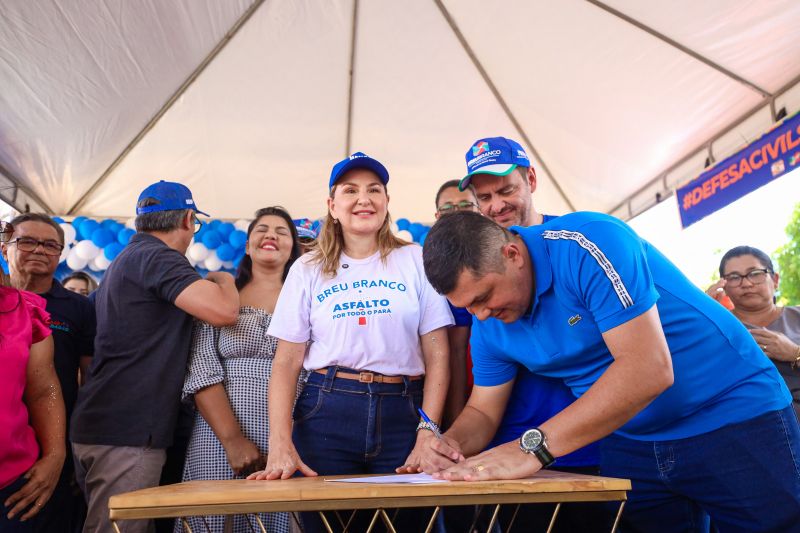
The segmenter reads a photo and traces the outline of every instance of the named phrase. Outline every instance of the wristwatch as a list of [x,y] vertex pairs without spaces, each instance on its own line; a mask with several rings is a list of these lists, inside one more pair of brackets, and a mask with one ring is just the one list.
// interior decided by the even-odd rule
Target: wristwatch
[[533,428],[524,432],[520,438],[519,443],[520,448],[523,452],[534,455],[542,464],[544,469],[554,463],[555,459],[548,449],[544,433],[538,428]]

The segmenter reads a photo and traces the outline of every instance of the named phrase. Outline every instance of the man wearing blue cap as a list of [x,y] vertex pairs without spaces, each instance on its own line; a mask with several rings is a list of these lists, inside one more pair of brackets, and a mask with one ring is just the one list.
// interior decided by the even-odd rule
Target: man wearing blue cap
[[[112,495],[157,485],[175,427],[190,344],[193,317],[216,326],[232,325],[238,317],[239,300],[233,277],[228,273],[212,272],[203,280],[184,256],[195,232],[198,210],[188,188],[178,183],[160,181],[142,191],[137,204],[136,234],[107,270],[96,297],[97,329],[94,357],[85,386],[80,390],[69,433],[76,464],[76,474],[87,498],[88,512],[84,532],[109,531],[108,500]],[[139,521],[126,524],[125,531],[147,531],[150,522]]]

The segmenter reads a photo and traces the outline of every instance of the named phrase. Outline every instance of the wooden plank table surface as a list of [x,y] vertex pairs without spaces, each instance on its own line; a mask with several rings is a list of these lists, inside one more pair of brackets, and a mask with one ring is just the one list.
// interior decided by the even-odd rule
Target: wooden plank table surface
[[421,484],[326,483],[326,479],[358,477],[354,476],[334,476],[304,477],[275,481],[230,480],[226,481],[195,481],[140,490],[111,497],[109,501],[110,520],[142,519],[287,511],[313,511],[483,504],[583,502],[590,501],[624,501],[631,485],[629,480],[547,471],[541,471],[531,478],[518,480]]

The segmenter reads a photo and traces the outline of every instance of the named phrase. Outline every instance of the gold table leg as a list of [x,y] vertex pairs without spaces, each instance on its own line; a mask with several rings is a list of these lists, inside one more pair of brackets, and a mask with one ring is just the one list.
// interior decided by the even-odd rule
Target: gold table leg
[[616,518],[612,527],[611,533],[615,533],[618,527],[621,517],[626,502],[624,499],[620,504]]
[[325,512],[319,511],[319,514],[324,526],[328,532],[329,533],[333,533],[333,531],[324,513]]
[[436,507],[435,507],[431,517],[425,530],[425,533],[430,533],[432,530],[434,526],[436,518],[439,513],[441,508],[438,506]]
[[381,517],[386,525],[390,533],[397,533],[397,532],[391,521],[391,520],[388,515],[383,508],[379,509],[379,510]]
[[555,522],[558,514],[561,508],[562,503],[558,502],[560,503],[557,503],[550,521],[547,531],[547,533],[551,533],[554,527]]
[[121,532],[118,525],[117,525],[116,521],[112,520],[111,523],[115,531],[115,533],[121,533]]

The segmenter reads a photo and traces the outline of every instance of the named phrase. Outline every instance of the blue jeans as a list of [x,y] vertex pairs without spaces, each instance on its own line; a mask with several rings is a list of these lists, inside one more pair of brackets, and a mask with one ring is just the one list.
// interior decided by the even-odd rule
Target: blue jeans
[[33,531],[33,522],[30,520],[22,522],[18,519],[29,510],[30,506],[18,512],[13,519],[8,519],[7,515],[11,508],[4,505],[6,499],[21,489],[28,480],[21,476],[9,485],[0,490],[0,533],[24,533]]
[[[293,442],[302,460],[319,475],[394,473],[395,468],[404,464],[416,441],[416,429],[419,419],[417,411],[422,401],[423,380],[412,381],[407,378],[400,384],[366,383],[334,377],[337,371],[359,373],[342,367],[329,367],[326,375],[312,372],[296,404],[294,412]],[[320,521],[315,513],[303,513],[305,531],[322,531]],[[365,519],[368,513],[361,512]],[[353,531],[361,530],[350,526]]]
[[730,425],[698,436],[673,441],[638,441],[614,435],[605,438],[601,448],[601,475],[631,479],[632,486],[622,519],[620,531],[663,532],[682,532],[709,531],[709,517],[719,532],[784,532],[800,531],[800,430],[793,408],[789,406],[740,423]]

